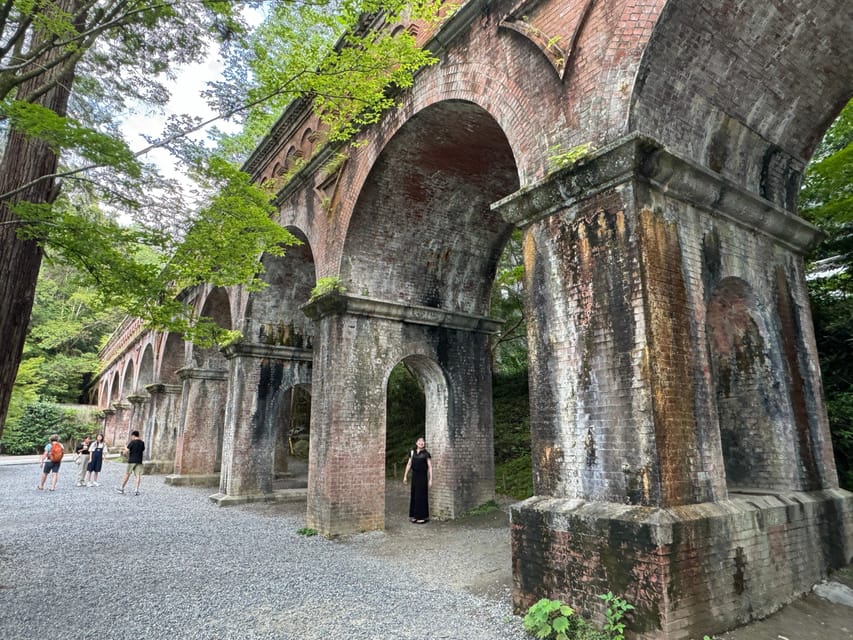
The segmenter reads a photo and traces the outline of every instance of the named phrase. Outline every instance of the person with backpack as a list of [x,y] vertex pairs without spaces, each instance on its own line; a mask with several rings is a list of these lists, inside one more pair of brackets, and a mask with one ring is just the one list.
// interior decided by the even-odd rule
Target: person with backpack
[[64,447],[59,441],[59,434],[52,434],[48,442],[40,459],[40,464],[43,464],[43,471],[38,486],[38,490],[43,490],[48,474],[52,475],[50,491],[55,491],[58,480],[58,475],[62,459],[64,455]]

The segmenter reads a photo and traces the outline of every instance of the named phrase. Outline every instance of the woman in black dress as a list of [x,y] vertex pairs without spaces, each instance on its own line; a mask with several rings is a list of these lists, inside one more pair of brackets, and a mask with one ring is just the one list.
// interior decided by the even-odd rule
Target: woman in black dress
[[411,522],[421,524],[428,522],[429,518],[429,508],[428,491],[432,483],[432,473],[431,456],[425,448],[424,438],[418,438],[415,449],[411,450],[403,478],[403,483],[406,484],[409,471],[412,471],[412,479],[409,516]]

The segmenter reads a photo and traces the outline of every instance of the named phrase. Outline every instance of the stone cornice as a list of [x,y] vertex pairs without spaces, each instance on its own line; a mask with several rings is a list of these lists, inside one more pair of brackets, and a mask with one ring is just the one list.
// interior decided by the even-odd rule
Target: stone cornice
[[302,361],[311,362],[313,359],[313,351],[310,349],[298,348],[286,346],[270,345],[258,343],[238,342],[226,346],[222,350],[226,358],[231,359],[237,357],[266,358],[287,361]]
[[176,373],[181,380],[193,379],[210,380],[226,380],[227,376],[227,371],[223,369],[212,369],[192,367],[186,367],[177,370]]
[[594,153],[571,167],[553,173],[544,179],[492,204],[492,209],[500,213],[511,224],[522,227],[571,207],[601,192],[632,181],[647,184],[660,193],[763,234],[798,253],[805,253],[822,239],[822,232],[805,220],[714,172],[667,150],[662,144],[647,136],[632,134]]
[[182,390],[182,385],[158,382],[145,386],[145,390],[152,395],[161,393],[174,394],[180,393]]
[[322,296],[301,306],[304,313],[315,321],[332,315],[353,315],[399,321],[405,323],[439,327],[450,329],[491,334],[498,333],[503,322],[491,318],[427,307],[412,305],[332,292]]
[[137,404],[141,404],[148,400],[149,400],[149,396],[137,395],[138,394],[127,395],[127,399],[132,405]]

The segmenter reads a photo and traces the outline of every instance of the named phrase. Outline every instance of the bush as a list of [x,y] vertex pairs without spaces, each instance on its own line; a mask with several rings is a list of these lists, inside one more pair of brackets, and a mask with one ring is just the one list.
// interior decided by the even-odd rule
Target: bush
[[60,436],[60,441],[67,443],[75,442],[96,429],[90,424],[79,418],[77,413],[51,402],[35,402],[25,407],[23,414],[15,424],[8,426],[4,433],[3,448],[5,454],[20,455],[41,453],[51,434],[56,433]]

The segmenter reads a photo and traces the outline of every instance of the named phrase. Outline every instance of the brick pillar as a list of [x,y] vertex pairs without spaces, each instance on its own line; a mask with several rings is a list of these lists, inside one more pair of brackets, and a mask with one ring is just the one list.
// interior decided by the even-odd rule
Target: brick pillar
[[[227,372],[220,369],[208,369],[190,367],[177,370],[177,375],[183,382],[181,405],[180,424],[176,445],[174,473],[184,480],[172,477],[167,480],[175,485],[184,482],[202,482],[206,484],[217,481],[214,475],[219,471],[227,387],[226,380]],[[191,480],[186,476],[201,476]]]
[[116,411],[111,408],[106,408],[102,410],[103,415],[102,424],[102,431],[104,435],[104,441],[111,447],[118,446],[115,440],[116,432]]
[[[524,231],[530,372],[532,449],[535,497],[513,507],[514,606],[521,611],[542,596],[558,597],[592,616],[603,614],[599,594],[612,591],[636,605],[633,628],[641,638],[684,639],[731,628],[752,616],[766,615],[853,557],[853,495],[837,489],[800,255],[816,240],[816,230],[792,214],[701,167],[675,156],[649,138],[630,137],[493,206]],[[733,456],[764,456],[764,463],[752,467],[757,486],[773,487],[751,493],[727,474]],[[740,452],[721,438],[719,402],[761,428],[740,429]],[[752,396],[738,396],[720,372],[739,365],[757,383]],[[791,474],[771,474],[777,467],[794,469]]]
[[131,411],[132,407],[129,403],[117,402],[112,405],[115,411],[114,420],[115,428],[113,446],[124,447],[129,440]]
[[147,414],[144,428],[146,447],[146,452],[150,451],[150,459],[155,472],[171,474],[174,470],[174,462],[180,414],[181,385],[156,383],[145,387],[150,396],[149,409]]
[[309,464],[308,525],[330,535],[385,528],[385,454],[386,382],[394,365],[403,360],[412,366],[424,386],[427,407],[426,424],[427,447],[433,457],[434,481],[430,496],[431,516],[449,519],[494,497],[493,435],[490,361],[488,355],[488,335],[498,329],[499,322],[476,316],[333,293],[302,308],[320,327],[315,336]]
[[284,402],[296,384],[310,384],[312,353],[309,349],[248,343],[231,344],[225,351],[229,364],[228,400],[225,415],[225,429],[219,493],[210,498],[219,504],[224,504],[272,498],[274,474],[278,465],[275,461],[279,433],[288,428],[289,414]]
[[[148,396],[134,394],[127,397],[127,399],[130,404],[130,416],[128,422],[128,432],[138,431],[141,437],[143,437],[146,414],[149,408]],[[150,459],[150,454],[149,450],[150,444],[146,441],[146,450],[144,453],[144,460]]]

